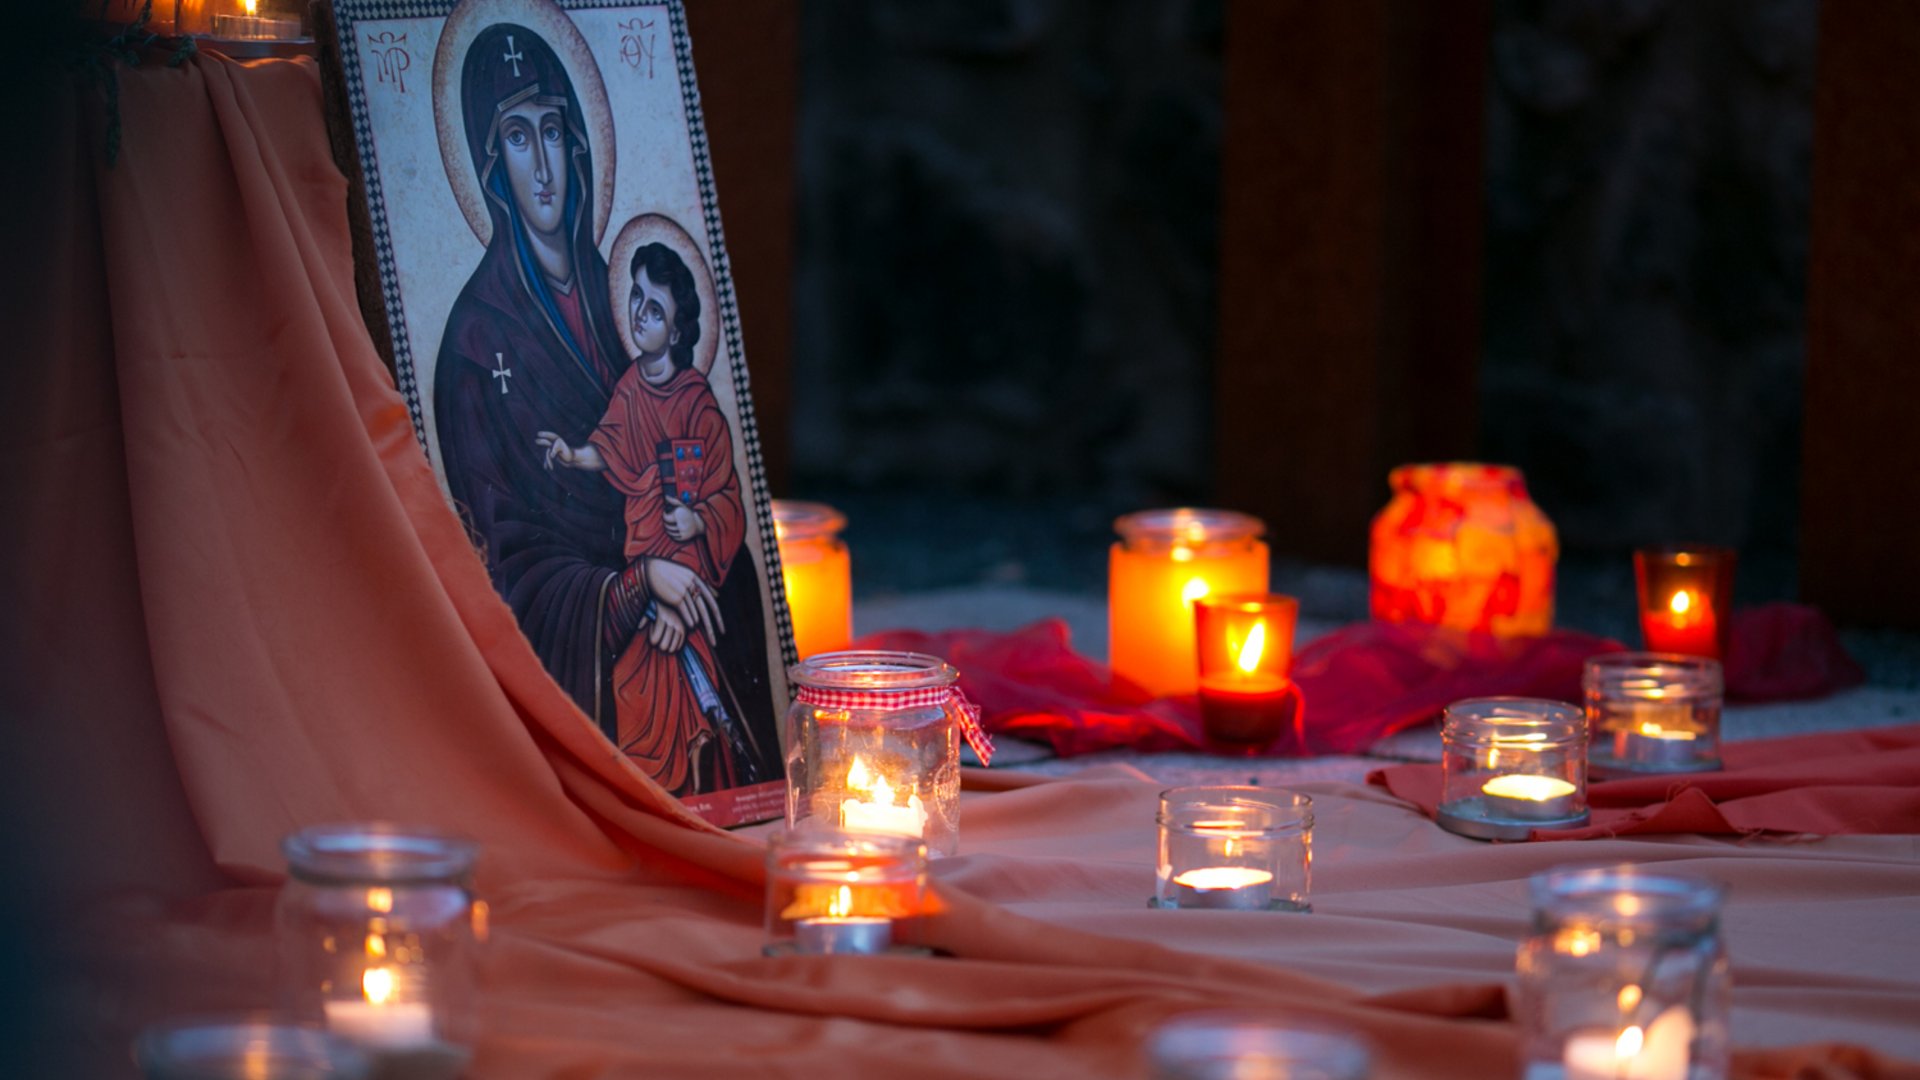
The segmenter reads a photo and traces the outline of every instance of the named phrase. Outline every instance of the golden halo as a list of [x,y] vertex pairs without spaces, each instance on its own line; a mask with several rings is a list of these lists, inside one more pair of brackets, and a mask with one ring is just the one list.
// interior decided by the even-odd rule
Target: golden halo
[[474,39],[488,27],[502,22],[525,26],[543,39],[557,54],[571,81],[583,113],[593,164],[593,236],[596,246],[604,234],[613,197],[615,170],[613,127],[604,81],[585,41],[570,18],[550,0],[461,0],[443,24],[433,66],[432,91],[435,122],[442,160],[453,194],[481,246],[490,245],[492,221],[468,150],[460,97],[460,80],[466,54]]
[[634,253],[645,244],[659,242],[678,254],[693,275],[701,308],[699,321],[700,336],[695,348],[694,367],[704,375],[710,374],[719,349],[718,302],[713,279],[706,262],[693,238],[672,218],[656,213],[646,213],[629,220],[617,234],[608,258],[610,300],[621,343],[630,359],[640,352],[631,339],[631,321],[628,314],[632,282],[631,263]]

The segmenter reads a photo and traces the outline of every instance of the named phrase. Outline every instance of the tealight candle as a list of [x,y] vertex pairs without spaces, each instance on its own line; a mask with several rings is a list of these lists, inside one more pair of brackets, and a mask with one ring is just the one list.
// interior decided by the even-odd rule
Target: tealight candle
[[1492,778],[1482,785],[1488,811],[1499,816],[1526,821],[1556,821],[1572,816],[1577,788],[1574,784],[1555,777],[1519,774],[1507,774]]
[[1461,700],[1446,707],[1442,723],[1442,791],[1435,818],[1444,829],[1477,839],[1526,840],[1537,828],[1574,828],[1587,823],[1585,750],[1588,736],[1584,713],[1569,704],[1541,699],[1496,697]]
[[923,803],[909,786],[904,804],[897,803],[893,785],[869,769],[863,758],[855,756],[846,780],[848,790],[856,795],[841,801],[841,826],[850,831],[882,832],[919,838],[924,834],[927,818]]
[[1204,597],[1195,602],[1196,645],[1202,726],[1209,745],[1220,751],[1254,754],[1265,750],[1296,721],[1300,701],[1287,676],[1299,604],[1294,597],[1257,594]]
[[1172,880],[1178,892],[1176,906],[1185,908],[1252,910],[1264,910],[1272,903],[1274,875],[1269,871],[1237,866],[1196,868],[1176,874]]
[[1618,1032],[1578,1032],[1567,1039],[1563,1055],[1566,1080],[1686,1080],[1694,1028],[1692,1020],[1682,1008],[1670,1008],[1645,1027],[1630,1025]]
[[1197,689],[1194,602],[1208,595],[1265,593],[1268,587],[1269,551],[1260,539],[1265,527],[1257,518],[1229,511],[1186,508],[1142,511],[1120,517],[1114,525],[1121,538],[1110,550],[1109,655],[1113,672],[1156,695],[1193,694]]
[[798,656],[803,659],[817,654],[847,649],[852,639],[851,567],[848,548],[839,536],[847,521],[839,511],[820,503],[774,500],[772,506],[782,567],[782,578]]
[[904,836],[842,832],[809,826],[783,833],[769,842],[766,904],[767,954],[825,955],[874,954],[896,951],[923,910],[927,849],[920,840]]
[[1726,1076],[1729,1059],[1728,1011],[1730,992],[1725,951],[1717,933],[1724,888],[1707,880],[1629,865],[1594,865],[1555,869],[1532,877],[1533,927],[1516,952],[1517,984],[1511,1000],[1526,1056],[1525,1076],[1558,1076],[1568,1080],[1689,1080]]
[[1704,657],[1645,653],[1613,653],[1592,657],[1586,662],[1583,682],[1589,726],[1593,734],[1591,767],[1609,772],[1674,773],[1718,769],[1719,722],[1722,703],[1722,670],[1719,662]]
[[1730,548],[1707,546],[1670,547],[1639,549],[1634,555],[1643,639],[1649,651],[1697,656],[1724,660],[1730,634],[1736,553]]
[[1179,787],[1162,792],[1157,822],[1159,846],[1157,886],[1149,905],[1157,908],[1310,911],[1311,798],[1302,794],[1251,787]]

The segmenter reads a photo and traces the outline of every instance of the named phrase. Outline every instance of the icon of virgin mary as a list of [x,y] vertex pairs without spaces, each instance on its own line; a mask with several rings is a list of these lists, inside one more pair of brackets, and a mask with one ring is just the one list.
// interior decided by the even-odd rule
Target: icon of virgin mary
[[[552,676],[605,731],[613,721],[608,686],[612,656],[631,635],[644,603],[642,573],[624,560],[622,500],[607,485],[584,473],[555,478],[530,449],[537,431],[553,429],[584,440],[605,410],[614,381],[627,362],[606,304],[608,271],[594,240],[595,154],[572,79],[549,43],[526,26],[503,22],[487,26],[473,38],[460,69],[459,98],[468,154],[489,225],[484,255],[451,307],[433,376],[436,434],[446,482],[494,581]],[[624,577],[629,604],[615,610]]]

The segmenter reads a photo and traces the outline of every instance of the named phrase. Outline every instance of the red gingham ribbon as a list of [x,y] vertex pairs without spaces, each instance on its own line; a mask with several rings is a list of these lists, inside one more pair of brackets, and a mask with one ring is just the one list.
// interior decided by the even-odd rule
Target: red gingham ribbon
[[943,707],[951,700],[957,704],[962,718],[962,734],[984,767],[990,763],[993,747],[992,740],[982,726],[979,707],[970,701],[958,686],[925,687],[899,690],[858,690],[828,689],[802,685],[795,694],[799,701],[815,707],[841,710],[864,709],[893,709],[923,707]]

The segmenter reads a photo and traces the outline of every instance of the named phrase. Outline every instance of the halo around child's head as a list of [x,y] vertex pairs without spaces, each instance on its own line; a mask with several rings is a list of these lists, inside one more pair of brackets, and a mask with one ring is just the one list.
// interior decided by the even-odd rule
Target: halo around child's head
[[719,347],[718,302],[713,279],[706,262],[693,238],[672,218],[656,213],[646,213],[629,220],[617,234],[608,257],[610,302],[622,345],[630,358],[641,352],[632,340],[630,319],[626,316],[632,284],[632,258],[639,248],[650,243],[661,243],[679,256],[693,276],[700,303],[700,335],[695,347],[693,367],[705,375],[710,375]]

